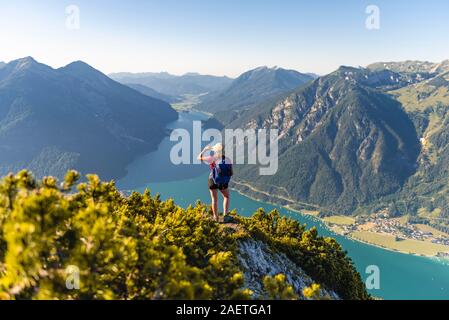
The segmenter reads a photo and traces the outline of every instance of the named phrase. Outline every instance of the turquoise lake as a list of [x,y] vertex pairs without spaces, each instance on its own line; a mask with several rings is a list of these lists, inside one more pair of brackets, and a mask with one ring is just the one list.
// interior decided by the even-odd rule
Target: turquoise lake
[[[372,295],[386,299],[449,299],[449,260],[421,257],[399,253],[368,245],[333,233],[320,222],[312,217],[299,214],[278,206],[268,204],[250,199],[236,192],[231,193],[231,209],[237,209],[238,213],[244,216],[250,216],[259,208],[263,208],[267,211],[277,209],[284,215],[295,219],[309,227],[316,226],[321,236],[333,236],[348,253],[349,256],[364,279],[370,275],[365,273],[367,267],[373,265],[378,266],[380,270],[380,290],[369,290]],[[171,147],[175,144],[168,137],[161,142],[158,150],[137,159],[128,167],[128,174],[116,183],[121,190],[133,190],[142,191],[147,188],[151,190],[153,194],[158,193],[165,199],[174,198],[177,204],[184,207],[194,203],[198,200],[209,204],[210,199],[207,187],[208,168],[204,165],[182,165],[176,166],[171,163],[169,156]],[[170,125],[170,129],[183,128],[191,131],[193,120],[205,120],[206,116],[193,112],[182,112],[178,120]]]

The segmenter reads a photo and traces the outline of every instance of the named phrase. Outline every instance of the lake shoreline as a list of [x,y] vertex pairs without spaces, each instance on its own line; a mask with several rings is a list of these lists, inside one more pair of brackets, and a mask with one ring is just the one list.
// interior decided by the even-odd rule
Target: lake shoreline
[[[346,238],[349,240],[356,241],[368,245],[382,249],[392,252],[426,258],[442,258],[437,255],[429,255],[399,250],[360,239],[349,234],[344,234],[340,232],[330,224],[323,219],[315,215],[307,213],[297,209],[293,208],[289,205],[274,202],[261,199],[247,193],[237,188],[232,188],[230,189],[252,200],[276,206],[282,207],[297,214],[313,218],[318,222],[325,226],[328,230],[338,235]],[[255,191],[263,194],[264,192],[259,190],[253,186],[250,187]],[[271,195],[272,198],[275,198],[276,196]],[[380,232],[375,234],[381,234]]]

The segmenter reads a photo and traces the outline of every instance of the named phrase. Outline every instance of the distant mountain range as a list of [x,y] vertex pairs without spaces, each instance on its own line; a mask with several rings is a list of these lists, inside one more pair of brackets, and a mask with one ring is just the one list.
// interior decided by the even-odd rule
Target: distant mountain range
[[202,103],[195,108],[212,113],[221,111],[228,112],[234,110],[251,108],[260,103],[276,97],[292,90],[314,79],[314,76],[297,72],[293,70],[288,70],[276,67],[272,68],[264,67],[260,67],[244,73],[232,82],[228,87],[221,91],[211,93],[202,99]]
[[438,74],[444,72],[449,71],[449,60],[446,60],[440,63],[436,63],[425,61],[414,61],[392,62],[380,62],[371,64],[366,68],[373,70],[388,70],[401,73],[423,73]]
[[138,84],[146,86],[166,95],[176,97],[187,94],[201,94],[221,90],[227,86],[232,82],[232,78],[203,75],[196,73],[190,73],[180,76],[176,76],[165,72],[159,73],[125,73],[115,73],[108,75],[113,79],[124,84]]
[[177,114],[168,103],[144,95],[113,80],[81,61],[75,62],[59,69],[53,69],[29,57],[13,61],[3,66],[0,71],[0,175],[26,168],[31,169],[37,176],[50,175],[62,176],[70,167],[86,173],[95,172],[106,178],[116,177],[124,173],[125,167],[137,155],[154,149],[166,133],[165,125],[177,118]]
[[1,68],[7,64],[5,63],[0,61],[0,68]]

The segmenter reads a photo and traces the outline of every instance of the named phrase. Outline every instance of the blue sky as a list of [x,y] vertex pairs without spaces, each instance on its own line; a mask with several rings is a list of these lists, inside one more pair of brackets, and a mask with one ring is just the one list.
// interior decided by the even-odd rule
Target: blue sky
[[[106,73],[124,71],[140,72],[149,71],[166,71],[176,74],[191,72],[235,76],[249,69],[263,65],[278,66],[322,74],[331,72],[341,65],[364,66],[372,62],[413,59],[439,61],[449,58],[449,1],[443,0],[343,0],[313,1],[291,0],[141,0],[117,1],[52,0],[29,1],[18,0],[10,1],[0,0],[0,61],[8,61],[21,57],[31,55],[41,62],[58,67],[75,60],[83,60]],[[70,30],[65,27],[66,7],[71,4],[78,6],[80,13],[80,30]],[[380,10],[380,30],[365,29],[365,21],[368,16],[364,11],[368,5],[377,5]]]

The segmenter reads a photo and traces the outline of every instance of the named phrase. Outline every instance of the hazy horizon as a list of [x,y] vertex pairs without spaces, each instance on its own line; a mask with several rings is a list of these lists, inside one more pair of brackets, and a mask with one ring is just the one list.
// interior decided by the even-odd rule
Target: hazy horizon
[[227,77],[233,79],[248,71],[256,69],[256,68],[265,67],[273,69],[274,68],[279,68],[297,71],[306,74],[313,74],[319,76],[323,76],[330,73],[336,71],[339,67],[344,66],[352,67],[357,68],[362,67],[366,67],[371,64],[376,63],[399,62],[413,61],[417,61],[433,63],[440,63],[446,60],[449,60],[449,58],[440,61],[422,60],[413,60],[391,61],[373,61],[367,64],[362,66],[348,65],[341,65],[332,70],[327,73],[318,73],[313,71],[307,70],[300,70],[296,69],[286,68],[280,65],[270,66],[265,65],[257,66],[251,69],[245,70],[235,76],[231,76],[224,74],[218,74],[204,73],[198,72],[194,70],[188,71],[184,73],[173,73],[165,70],[157,71],[147,71],[145,70],[133,72],[124,70],[125,71],[112,72],[108,73],[96,67],[87,61],[82,60],[78,59],[62,65],[54,66],[44,61],[41,61],[32,56],[25,56],[13,59],[9,61],[4,61],[0,60],[0,63],[8,63],[13,61],[30,57],[37,61],[39,63],[49,66],[54,69],[57,69],[65,66],[73,62],[80,61],[84,62],[103,73],[107,75],[125,73],[136,74],[161,74],[165,73],[176,76],[182,76],[190,74],[197,74],[205,76]]

